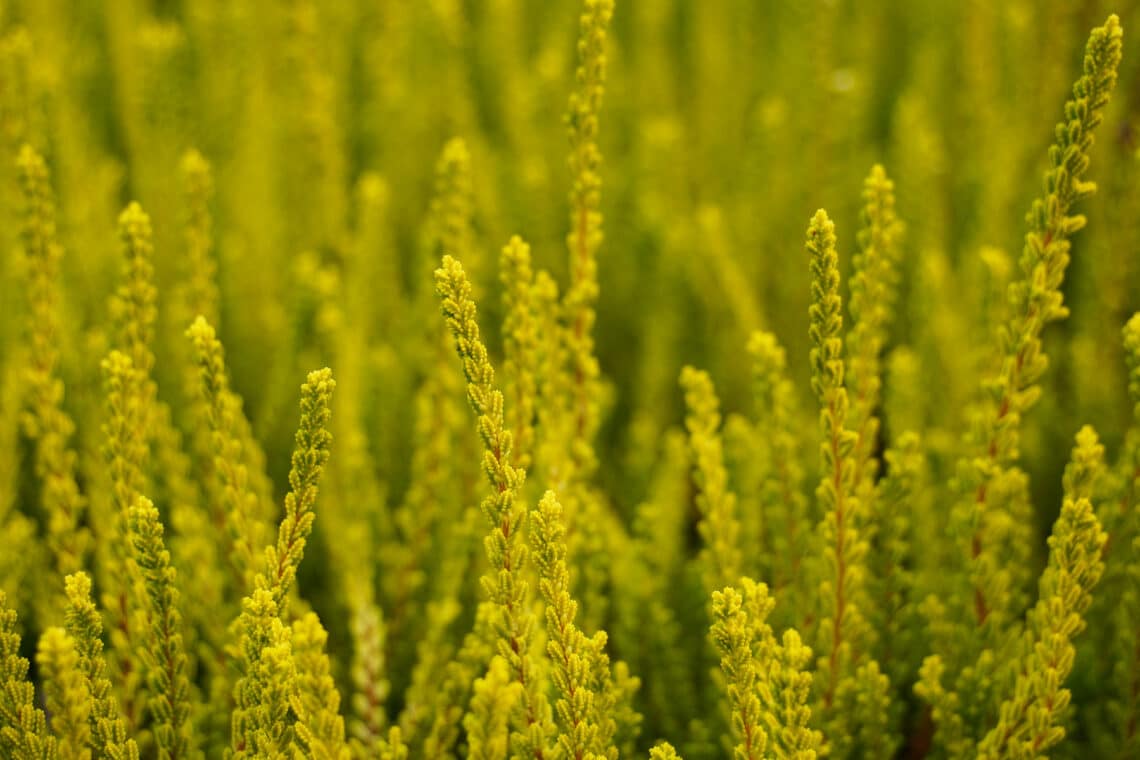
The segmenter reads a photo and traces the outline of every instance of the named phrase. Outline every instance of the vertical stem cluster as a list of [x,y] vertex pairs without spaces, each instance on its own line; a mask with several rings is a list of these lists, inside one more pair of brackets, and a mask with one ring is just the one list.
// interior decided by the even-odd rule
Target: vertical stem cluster
[[1038,382],[1048,365],[1039,339],[1045,325],[1069,316],[1061,287],[1070,258],[1070,237],[1085,226],[1085,216],[1070,213],[1074,204],[1095,192],[1095,183],[1082,179],[1091,161],[1088,155],[1116,80],[1122,52],[1122,30],[1115,14],[1091,33],[1085,51],[1083,76],[1073,85],[1072,96],[1065,104],[1063,121],[1056,126],[1054,143],[1048,150],[1049,165],[1043,181],[1044,196],[1035,200],[1027,216],[1029,227],[1019,262],[1022,278],[1011,285],[1009,295],[1014,308],[1010,321],[999,329],[1000,370],[984,387],[992,401],[973,433],[978,452],[963,462],[960,486],[970,492],[969,501],[959,505],[957,521],[966,527],[977,626],[984,625],[994,608],[987,596],[985,524],[993,485],[1019,458],[1020,418],[1040,397]]
[[36,472],[42,483],[41,503],[47,516],[48,540],[58,571],[66,575],[83,567],[89,537],[82,524],[86,503],[76,480],[76,454],[69,442],[76,426],[63,407],[64,385],[59,376],[61,330],[59,280],[62,248],[56,240],[55,207],[47,167],[42,157],[27,144],[21,150],[17,162],[24,205],[21,234],[27,265],[28,334],[29,352],[26,376],[29,412],[24,419],[26,433],[36,441],[35,462]]
[[484,446],[483,465],[493,492],[482,501],[481,509],[491,529],[484,543],[491,568],[481,581],[484,591],[501,610],[498,628],[500,654],[507,660],[523,690],[523,723],[518,739],[511,745],[523,748],[523,754],[544,758],[550,727],[546,701],[535,680],[530,645],[532,616],[528,609],[527,585],[523,575],[527,550],[519,535],[526,512],[517,502],[526,471],[515,466],[512,457],[512,435],[505,425],[503,393],[494,386],[494,371],[480,336],[470,284],[460,262],[446,255],[435,274],[436,288],[447,324],[454,338],[467,383],[467,397],[477,417],[477,427]]
[[571,454],[577,470],[588,477],[597,466],[592,442],[597,426],[597,385],[599,373],[592,334],[598,290],[596,254],[602,242],[601,187],[600,168],[602,159],[597,139],[599,117],[604,89],[606,64],[605,45],[607,31],[613,12],[613,0],[585,0],[577,49],[579,63],[575,74],[576,86],[570,97],[567,120],[571,150],[569,162],[574,179],[570,196],[571,214],[567,243],[570,253],[571,282],[563,302],[571,323],[567,341],[574,382],[572,387],[573,443]]
[[850,626],[847,619],[851,612],[850,566],[858,560],[852,548],[856,543],[853,521],[855,509],[853,452],[858,436],[845,428],[848,410],[848,400],[844,382],[845,365],[842,356],[842,323],[839,273],[834,225],[822,208],[813,217],[807,233],[807,245],[812,273],[810,320],[812,386],[820,406],[822,480],[816,493],[824,512],[822,531],[828,576],[824,584],[824,614],[820,629],[826,633],[825,642],[827,680],[824,695],[825,707],[830,708],[853,642],[844,640]]

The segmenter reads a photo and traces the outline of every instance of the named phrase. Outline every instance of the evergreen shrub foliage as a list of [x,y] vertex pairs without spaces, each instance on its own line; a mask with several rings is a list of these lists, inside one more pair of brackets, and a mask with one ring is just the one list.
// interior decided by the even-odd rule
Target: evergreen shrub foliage
[[496,0],[106,0],[0,0],[0,481],[0,758],[27,760],[462,758],[497,760],[916,758],[1140,758],[1140,311],[1140,67],[1123,54],[1123,26],[1140,21],[1137,2],[967,2]]

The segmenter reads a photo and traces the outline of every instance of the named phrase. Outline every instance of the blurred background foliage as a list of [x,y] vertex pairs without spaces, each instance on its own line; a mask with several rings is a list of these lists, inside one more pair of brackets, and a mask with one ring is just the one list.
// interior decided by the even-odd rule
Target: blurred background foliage
[[[65,257],[61,372],[84,460],[99,463],[99,374],[108,346],[108,301],[120,269],[115,219],[128,200],[138,200],[153,218],[160,307],[155,376],[180,425],[190,428],[182,374],[189,348],[182,334],[193,316],[180,307],[187,277],[182,154],[196,147],[214,168],[213,234],[220,292],[219,330],[232,376],[280,492],[287,469],[297,382],[309,368],[351,360],[365,444],[385,505],[400,503],[408,487],[415,409],[411,396],[440,365],[428,336],[440,330],[430,271],[438,264],[429,218],[437,157],[450,137],[463,137],[471,153],[476,255],[467,262],[493,355],[499,352],[496,252],[516,232],[531,243],[535,263],[565,282],[569,173],[564,111],[574,74],[577,0],[338,0],[0,0],[0,243],[0,368],[18,363],[24,314],[15,155],[25,141],[45,155],[53,171]],[[854,251],[862,180],[876,161],[893,177],[905,232],[899,316],[888,344],[885,437],[906,426],[924,430],[935,483],[950,478],[1015,264],[1056,121],[1080,61],[1087,30],[1115,11],[1126,30],[1140,28],[1140,4],[1132,0],[881,0],[632,0],[618,5],[608,45],[608,77],[601,132],[605,240],[600,251],[597,351],[607,392],[598,448],[602,489],[627,527],[646,492],[666,434],[682,420],[679,368],[687,362],[710,370],[728,413],[751,410],[748,334],[761,327],[778,335],[807,411],[809,277],[802,230],[815,208],[826,207],[836,222],[845,277]],[[1045,334],[1050,364],[1039,409],[1024,422],[1023,460],[1032,480],[1042,539],[1060,504],[1060,474],[1078,425],[1093,424],[1111,452],[1120,447],[1129,408],[1119,329],[1140,304],[1140,57],[1126,52],[1119,85],[1094,149],[1091,175],[1101,189],[1084,207],[1090,225],[1076,237],[1065,289],[1073,317]],[[320,584],[318,560],[302,568],[302,584]]]
[[[344,316],[347,299],[332,297],[324,314],[313,308],[322,288],[362,287],[365,313],[350,315],[372,359],[379,467],[398,492],[407,460],[395,453],[411,424],[403,408],[383,409],[398,384],[415,385],[413,326],[426,317],[414,307],[431,288],[424,232],[435,159],[447,138],[461,135],[472,149],[478,243],[487,263],[512,232],[532,242],[536,264],[564,275],[568,173],[562,114],[573,73],[576,3],[514,0],[332,3],[8,0],[1,5],[4,147],[9,157],[27,139],[48,156],[58,176],[69,313],[66,379],[82,382],[115,274],[114,213],[129,199],[139,200],[156,222],[159,290],[170,293],[181,276],[179,156],[193,145],[215,166],[217,246],[225,344],[243,347],[230,358],[235,382],[281,476],[288,428],[274,419],[305,348],[320,363],[320,331]],[[601,255],[598,354],[614,401],[602,433],[604,475],[618,505],[637,501],[637,484],[621,467],[657,429],[681,415],[675,374],[683,361],[710,368],[730,410],[746,407],[749,369],[742,357],[746,337],[756,326],[773,330],[787,347],[793,373],[806,382],[807,265],[800,246],[804,221],[821,205],[836,219],[845,267],[853,250],[861,179],[876,160],[894,177],[906,233],[901,319],[892,341],[918,354],[923,417],[955,438],[974,388],[971,346],[986,338],[989,311],[1000,307],[1057,116],[1080,57],[1085,32],[1111,9],[1128,29],[1138,10],[1135,2],[879,2],[727,0],[655,0],[619,7],[611,34],[609,80],[601,134],[606,238]],[[1066,287],[1074,318],[1049,333],[1048,411],[1032,417],[1025,443],[1033,472],[1058,472],[1077,421],[1092,422],[1110,444],[1120,439],[1124,383],[1117,336],[1126,316],[1137,308],[1139,67],[1126,55],[1120,89],[1093,158],[1101,190],[1088,206],[1090,229],[1079,237]],[[0,353],[18,344],[19,272],[11,255],[4,257]],[[377,238],[355,273],[345,271],[352,232],[373,223]],[[181,351],[183,326],[165,309],[162,351]],[[14,161],[2,161],[6,218],[13,218]],[[494,267],[471,265],[478,280],[490,287]],[[14,247],[17,225],[5,224],[6,249]],[[1053,496],[1057,478],[1033,479]],[[480,304],[494,320],[495,298]]]

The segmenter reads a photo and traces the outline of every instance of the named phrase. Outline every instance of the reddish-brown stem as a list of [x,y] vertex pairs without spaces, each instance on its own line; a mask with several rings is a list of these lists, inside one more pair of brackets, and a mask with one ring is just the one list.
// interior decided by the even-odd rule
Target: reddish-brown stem
[[[128,598],[126,592],[122,592],[117,596],[118,616],[117,627],[124,637],[127,643],[127,648],[131,648],[131,632],[129,618],[130,611]],[[129,727],[133,728],[138,725],[137,707],[133,695],[128,695],[124,701],[123,710]],[[119,659],[121,674],[124,684],[128,682],[134,669],[132,659],[125,655]]]
[[[1025,358],[1024,346],[1018,352],[999,407],[986,449],[987,463],[997,462],[998,453],[997,428],[1010,412],[1012,401],[1011,394],[1015,392]],[[974,586],[974,608],[978,625],[984,624],[990,612],[985,596],[985,592],[979,584]],[[984,510],[988,495],[986,475],[975,491],[975,501],[979,512]],[[976,560],[981,554],[983,549],[981,526],[975,530],[971,540],[971,558]],[[1035,315],[1036,307],[1030,306],[1027,315],[1027,321],[1031,321]],[[1051,238],[1051,234],[1045,234],[1043,245],[1047,246]]]
[[[569,654],[564,644],[567,640],[567,625],[560,615],[558,621],[559,641],[564,643],[558,648],[562,651],[561,664],[567,676],[568,693],[567,698],[568,703],[572,706],[577,692],[577,684],[569,677],[570,669]],[[577,735],[575,729],[584,721],[584,717],[575,714],[570,732],[571,736]],[[585,749],[581,747],[575,747],[574,760],[582,760]]]
[[905,756],[906,760],[921,760],[928,755],[933,745],[933,738],[936,728],[933,718],[933,709],[927,704],[923,709],[918,721],[918,724],[908,743]]
[[[516,675],[523,690],[523,698],[525,702],[525,721],[529,727],[539,721],[529,689],[529,680],[525,659],[521,657],[522,645],[517,636],[514,623],[517,614],[513,602],[507,598],[503,604],[509,629],[507,641],[516,662]],[[513,565],[509,548],[511,535],[509,506],[500,519],[498,528],[504,539],[504,547],[502,568],[510,574]],[[501,445],[497,441],[490,452],[501,468],[510,467],[509,463],[503,461]],[[501,479],[496,484],[497,492],[501,497],[508,489],[506,482]],[[541,760],[545,757],[541,747],[535,747],[532,757]]]
[[[839,437],[843,430],[838,425],[832,433],[830,443],[833,460],[833,472],[832,476],[835,492],[836,542],[835,546],[836,562],[836,586],[835,590],[836,604],[835,618],[833,622],[832,643],[829,659],[829,682],[824,701],[826,707],[831,708],[838,680],[839,652],[842,641],[841,629],[846,609],[845,588],[846,565],[845,554],[845,495],[842,488],[842,461],[839,454]],[[829,412],[834,422],[836,412],[834,400],[829,403]]]

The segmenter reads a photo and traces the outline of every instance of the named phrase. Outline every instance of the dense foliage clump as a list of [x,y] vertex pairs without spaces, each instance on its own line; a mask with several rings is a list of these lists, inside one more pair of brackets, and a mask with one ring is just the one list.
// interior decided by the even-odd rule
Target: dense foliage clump
[[0,236],[0,746],[0,757],[22,760],[253,758],[703,759],[1140,757],[1140,334],[1138,68],[1123,57],[1122,21],[1097,2],[913,3],[557,0],[480,2],[0,1]]

